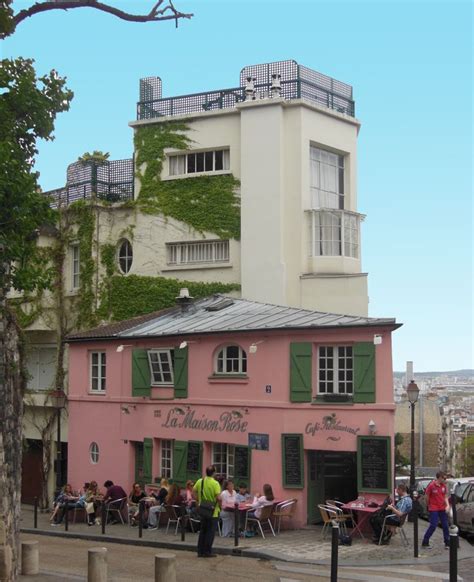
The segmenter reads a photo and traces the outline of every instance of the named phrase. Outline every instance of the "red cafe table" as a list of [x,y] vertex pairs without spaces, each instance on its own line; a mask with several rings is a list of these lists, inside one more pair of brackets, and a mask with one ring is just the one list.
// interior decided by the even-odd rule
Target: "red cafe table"
[[368,521],[371,515],[379,510],[380,506],[371,507],[364,503],[358,500],[355,500],[342,505],[342,509],[347,510],[351,513],[352,516],[357,515],[357,522],[354,518],[353,521],[354,527],[350,535],[352,539],[356,532],[357,532],[362,539],[366,539],[363,533],[364,529],[366,532],[369,526]]

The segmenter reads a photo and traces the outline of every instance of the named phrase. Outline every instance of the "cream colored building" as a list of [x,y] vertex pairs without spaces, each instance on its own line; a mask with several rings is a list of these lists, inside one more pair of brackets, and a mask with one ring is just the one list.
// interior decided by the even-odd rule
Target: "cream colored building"
[[[114,277],[161,277],[190,282],[241,286],[233,291],[246,299],[342,314],[368,316],[367,273],[362,271],[361,224],[364,216],[357,211],[357,140],[360,123],[355,117],[351,86],[290,61],[243,68],[238,88],[206,92],[196,95],[162,98],[160,78],[142,79],[136,121],[130,123],[136,136],[148,128],[164,129],[171,120],[182,125],[178,133],[187,137],[186,145],[164,144],[160,175],[155,178],[160,188],[193,190],[193,180],[226,176],[236,178],[241,186],[234,188],[235,207],[240,206],[240,232],[228,235],[197,227],[193,220],[180,219],[183,210],[146,212],[141,204],[143,183],[136,171],[143,176],[156,160],[149,158],[139,166],[140,152],[135,150],[136,168],[131,160],[88,164],[76,162],[69,167],[66,187],[50,194],[62,209],[77,199],[86,199],[92,212],[86,258],[80,220],[68,227],[61,273],[63,306],[58,310],[58,295],[47,291],[41,298],[42,310],[28,326],[30,386],[25,417],[25,436],[29,442],[38,441],[40,431],[54,412],[43,395],[54,385],[57,346],[66,334],[86,324],[76,324],[72,315],[84,294],[85,261],[92,260],[93,272],[88,283],[92,313],[100,309],[110,275],[101,253],[105,245],[113,249]],[[40,245],[55,245],[59,235],[50,229],[40,235]],[[62,441],[67,441],[67,415],[63,413]],[[52,470],[48,486],[52,491],[55,477]],[[67,324],[60,325],[60,312]],[[27,304],[26,313],[35,308]]]

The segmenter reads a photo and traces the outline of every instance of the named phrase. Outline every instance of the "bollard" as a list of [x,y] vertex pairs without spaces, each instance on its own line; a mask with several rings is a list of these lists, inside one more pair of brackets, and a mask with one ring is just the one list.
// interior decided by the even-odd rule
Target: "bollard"
[[21,543],[21,573],[24,575],[35,575],[39,574],[39,549],[37,541],[25,541]]
[[[457,497],[453,492],[450,497],[450,501],[452,509],[452,513],[453,517],[452,521],[453,525],[458,526],[457,517],[457,505],[456,507],[457,501]],[[457,539],[458,545],[458,549],[459,547],[459,535]]]
[[337,582],[338,576],[338,556],[339,534],[339,526],[336,521],[332,521],[332,528],[331,551],[331,569],[330,582]]
[[144,510],[143,504],[143,500],[139,500],[138,520],[139,520],[138,527],[138,537],[142,539],[143,531],[143,508]]
[[414,540],[413,538],[414,557],[417,558],[419,557],[419,545],[418,522],[419,515],[418,496],[418,492],[413,490],[412,495],[412,499],[413,505],[412,509],[413,521],[413,534]]
[[93,548],[88,550],[88,573],[87,582],[107,582],[107,550],[104,546],[99,548]]
[[455,525],[451,525],[449,529],[450,540],[449,551],[449,582],[457,582],[457,553],[459,540],[458,539],[459,528]]
[[181,541],[184,542],[185,540],[185,525],[186,511],[184,507],[179,509],[180,513],[180,517],[181,535]]
[[69,526],[69,506],[67,501],[65,507],[64,522],[65,526],[65,530],[67,533]]
[[38,498],[36,497],[34,497],[34,528],[37,529],[38,527]]
[[106,520],[107,515],[105,503],[102,502],[101,507],[101,530],[103,535],[105,534]]
[[163,554],[159,555],[155,555],[155,582],[176,582],[176,569],[175,560],[176,556],[173,554]]
[[238,547],[239,543],[239,504],[235,502],[234,507],[234,547]]

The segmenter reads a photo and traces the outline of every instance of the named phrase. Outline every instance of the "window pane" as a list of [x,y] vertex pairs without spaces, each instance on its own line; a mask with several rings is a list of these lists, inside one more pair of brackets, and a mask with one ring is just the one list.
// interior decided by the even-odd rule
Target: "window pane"
[[201,152],[196,154],[196,172],[200,172],[204,171],[204,153]]
[[223,170],[229,170],[230,168],[230,150],[224,150],[223,153]]
[[215,170],[218,171],[223,169],[223,151],[221,150],[217,150],[215,153]]
[[196,171],[196,165],[195,158],[195,154],[188,154],[187,157],[187,161],[188,165],[187,170],[188,173],[195,173]]
[[213,160],[214,156],[212,151],[208,152],[205,152],[205,171],[213,171]]

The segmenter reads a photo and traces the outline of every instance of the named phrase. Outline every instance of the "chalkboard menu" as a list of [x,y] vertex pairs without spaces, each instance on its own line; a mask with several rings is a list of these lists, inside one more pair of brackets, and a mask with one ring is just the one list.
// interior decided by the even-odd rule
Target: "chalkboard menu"
[[390,437],[380,437],[358,436],[358,487],[359,491],[368,491],[386,493],[390,493],[392,488],[391,469],[391,446]]
[[197,442],[189,441],[187,444],[187,472],[189,472],[201,474],[201,443]]
[[299,434],[282,434],[282,456],[283,478],[283,486],[286,488],[304,488],[303,459],[303,435]]
[[249,479],[250,475],[250,470],[249,472],[250,464],[249,460],[250,448],[243,446],[235,446],[235,453],[234,468],[235,476],[241,479]]

